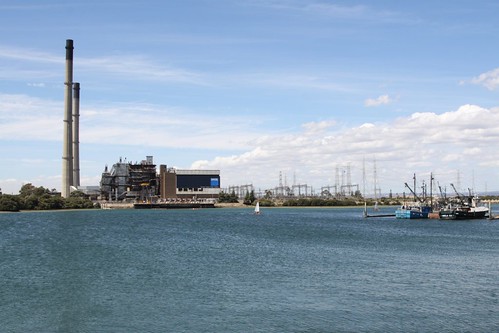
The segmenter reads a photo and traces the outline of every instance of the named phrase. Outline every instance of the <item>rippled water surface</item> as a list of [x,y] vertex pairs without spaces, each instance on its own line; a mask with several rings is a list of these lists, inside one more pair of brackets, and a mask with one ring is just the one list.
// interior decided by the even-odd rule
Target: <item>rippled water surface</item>
[[262,215],[256,216],[248,209],[164,210],[115,210],[5,213],[0,214],[0,324],[4,332],[488,332],[499,331],[499,221],[396,220],[392,218],[363,219],[361,209],[330,208],[276,209],[263,209]]

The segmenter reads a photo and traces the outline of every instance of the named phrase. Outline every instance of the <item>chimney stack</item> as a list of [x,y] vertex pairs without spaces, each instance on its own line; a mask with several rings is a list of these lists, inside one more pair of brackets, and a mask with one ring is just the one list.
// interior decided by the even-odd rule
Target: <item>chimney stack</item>
[[79,153],[79,122],[80,92],[80,84],[76,82],[73,86],[73,114],[72,135],[73,145],[72,149],[73,157],[73,181],[71,185],[78,187],[80,186],[80,176]]
[[63,133],[62,180],[62,189],[61,194],[63,198],[68,198],[70,194],[70,188],[73,184],[73,162],[72,141],[73,143],[72,134],[72,102],[73,68],[73,40],[68,39],[66,42],[66,59],[65,88],[65,97],[64,126]]

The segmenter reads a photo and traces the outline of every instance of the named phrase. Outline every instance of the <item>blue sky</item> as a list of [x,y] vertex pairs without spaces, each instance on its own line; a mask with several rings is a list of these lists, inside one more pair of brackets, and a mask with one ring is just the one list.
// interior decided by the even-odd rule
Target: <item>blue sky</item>
[[317,192],[324,186],[346,183],[345,175],[349,169],[352,181],[368,194],[373,192],[374,170],[380,191],[402,193],[405,182],[412,183],[412,174],[427,180],[431,171],[439,183],[450,191],[450,183],[458,184],[463,192],[472,187],[480,193],[499,189],[499,154],[496,148],[499,135],[498,1],[344,1],[260,0],[114,1],[6,1],[0,1],[0,187],[4,193],[16,193],[24,183],[61,190],[65,40],[74,39],[74,81],[81,84],[80,160],[82,185],[98,185],[102,171],[122,157],[137,162],[152,154],[155,163],[181,168],[220,169],[222,187],[250,184],[261,190],[278,186],[280,172],[285,185],[308,184]]

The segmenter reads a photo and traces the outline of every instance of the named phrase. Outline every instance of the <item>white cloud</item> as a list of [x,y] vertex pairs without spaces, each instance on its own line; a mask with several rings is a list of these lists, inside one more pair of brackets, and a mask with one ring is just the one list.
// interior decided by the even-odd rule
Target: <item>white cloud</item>
[[277,186],[279,170],[285,172],[289,177],[296,172],[300,182],[317,187],[334,184],[335,178],[334,173],[337,166],[344,168],[350,162],[352,167],[352,181],[357,184],[362,184],[362,167],[364,158],[368,161],[368,183],[372,182],[372,161],[374,157],[378,162],[378,180],[385,191],[391,188],[403,188],[404,182],[411,177],[414,172],[428,175],[433,171],[437,173],[435,177],[442,183],[455,182],[455,170],[463,167],[463,183],[465,179],[465,170],[473,170],[491,163],[495,166],[498,155],[495,149],[495,144],[499,139],[499,110],[487,109],[471,105],[465,105],[454,111],[441,114],[429,113],[416,113],[408,117],[400,118],[390,123],[366,124],[333,133],[325,131],[318,140],[316,131],[308,131],[312,126],[304,125],[301,132],[283,135],[268,136],[251,149],[238,155],[220,156],[210,160],[197,161],[192,164],[193,168],[221,169],[225,186],[252,183],[256,186],[266,188]]
[[312,122],[306,123],[302,125],[306,132],[312,134],[310,135],[323,133],[325,131],[329,128],[335,125],[336,121],[323,121],[319,122]]
[[338,18],[348,18],[348,19],[365,17],[368,13],[372,13],[369,8],[363,5],[344,6],[335,4],[316,3],[314,4],[308,4],[305,8],[306,10],[325,15]]
[[495,90],[499,85],[499,68],[480,74],[479,76],[472,79],[472,83],[482,85],[486,87],[487,89],[491,90]]
[[0,58],[19,60],[41,63],[53,63],[57,64],[60,63],[64,63],[64,53],[60,57],[46,52],[41,52],[36,50],[24,48],[0,46]]
[[[146,104],[115,104],[107,107],[87,105],[81,113],[80,122],[80,142],[85,143],[102,143],[123,145],[180,148],[226,149],[243,149],[248,148],[248,143],[264,136],[258,131],[246,131],[247,127],[257,125],[261,120],[243,116],[221,117],[206,115],[193,114],[186,110]],[[0,94],[0,139],[7,140],[14,140],[61,141],[63,124],[63,103],[44,100],[23,95],[16,95]]]
[[387,95],[382,95],[374,99],[367,99],[364,104],[365,104],[366,107],[372,107],[377,106],[390,104],[392,102],[391,98]]
[[56,140],[62,137],[62,120],[63,108],[62,103],[26,96],[28,95],[18,95],[0,94],[0,139],[12,141],[13,140],[20,140],[24,141],[28,140],[47,141]]
[[355,90],[344,82],[340,83],[334,82],[338,79],[334,79],[325,75],[290,74],[276,73],[255,73],[248,75],[236,75],[232,77],[226,77],[225,80],[230,83],[233,82],[249,84],[275,87],[285,89],[305,89],[329,91],[344,92],[351,92]]
[[255,5],[262,6],[276,10],[286,10],[298,12],[305,14],[322,17],[327,17],[339,20],[361,20],[365,22],[386,23],[394,22],[401,23],[409,23],[418,22],[421,20],[408,17],[399,12],[383,10],[379,10],[374,7],[356,4],[352,5],[345,5],[322,2],[283,0],[268,1],[255,0],[250,2],[243,2],[244,5],[255,6]]
[[[88,106],[82,111],[80,140],[83,147],[88,144],[123,147],[125,152],[136,151],[145,147],[149,150],[164,149],[201,149],[216,157],[203,159],[192,163],[192,168],[221,169],[223,186],[251,183],[264,189],[277,185],[280,170],[288,177],[289,183],[295,174],[297,183],[318,187],[335,184],[335,169],[351,163],[353,183],[362,184],[362,160],[367,159],[367,183],[372,180],[372,162],[375,157],[378,162],[378,180],[383,190],[403,188],[403,184],[414,172],[423,174],[435,171],[435,177],[442,183],[448,183],[453,171],[463,168],[463,184],[466,171],[477,169],[477,184],[479,175],[478,168],[489,168],[488,175],[496,168],[498,157],[495,147],[499,139],[499,108],[486,109],[475,105],[464,105],[456,110],[443,113],[422,112],[383,123],[364,123],[354,127],[346,128],[334,119],[304,123],[298,131],[274,132],[264,131],[265,120],[253,117],[235,116],[229,119],[193,114],[186,110],[148,104]],[[62,139],[62,103],[25,96],[0,94],[0,140],[5,142],[26,141],[51,141],[57,148]],[[33,181],[39,186],[58,187],[59,178],[53,175],[54,169],[58,173],[60,161],[51,161],[49,176],[40,176]],[[97,179],[104,164],[113,162],[118,155],[107,157],[105,162],[97,161],[97,173],[84,176],[90,181]],[[158,156],[160,163],[167,159],[178,164],[177,157]],[[58,149],[50,158],[56,159],[60,154]],[[9,177],[24,178],[6,172]],[[489,182],[497,182],[494,177],[489,177]],[[6,187],[8,183],[0,183],[0,187]]]
[[45,87],[45,83],[28,83],[28,86],[33,87],[43,88]]
[[137,79],[163,81],[171,81],[198,84],[207,84],[207,81],[203,79],[201,74],[178,68],[164,66],[156,63],[142,56],[122,55],[120,56],[113,56],[94,58],[78,58],[78,64],[82,69],[94,71],[99,73],[106,72],[106,75],[124,76]]
[[[136,80],[147,80],[167,82],[178,82],[205,85],[208,81],[203,78],[202,74],[187,70],[159,64],[144,56],[140,55],[115,55],[90,58],[76,56],[74,62],[74,66],[77,67],[80,73],[87,71],[95,72],[99,77],[105,74],[108,77],[114,76]],[[22,62],[23,66],[14,70],[7,67],[1,72],[0,77],[6,79],[18,80],[20,78],[45,78],[54,76],[53,65],[61,66],[64,62],[64,50],[61,46],[61,54],[53,54],[25,48],[9,47],[0,45],[0,59],[4,59],[7,61]],[[62,67],[59,67],[60,72],[63,73]],[[35,68],[29,68],[35,64]]]

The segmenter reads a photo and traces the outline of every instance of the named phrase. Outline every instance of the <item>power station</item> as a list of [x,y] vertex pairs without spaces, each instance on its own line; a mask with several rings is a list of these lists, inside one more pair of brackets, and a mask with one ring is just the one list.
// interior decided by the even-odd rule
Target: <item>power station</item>
[[102,174],[100,186],[100,197],[105,200],[130,202],[135,201],[151,201],[156,202],[160,201],[183,200],[197,200],[218,199],[220,191],[220,170],[185,170],[173,168],[168,168],[163,164],[159,166],[159,173],[157,173],[156,166],[153,162],[153,156],[147,156],[144,161],[132,163],[122,158],[109,169],[107,166]]
[[151,155],[139,163],[128,163],[121,159],[108,171],[107,165],[102,175],[100,188],[96,189],[92,186],[80,186],[79,140],[80,84],[73,81],[73,40],[67,39],[66,44],[64,115],[62,166],[62,184],[61,197],[69,198],[71,192],[78,189],[88,195],[111,201],[121,201],[170,200],[217,199],[220,191],[220,170],[180,170],[160,165],[159,175]]

